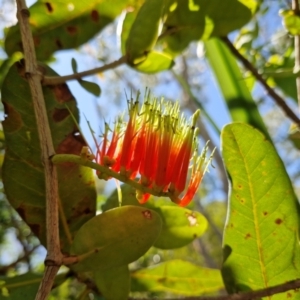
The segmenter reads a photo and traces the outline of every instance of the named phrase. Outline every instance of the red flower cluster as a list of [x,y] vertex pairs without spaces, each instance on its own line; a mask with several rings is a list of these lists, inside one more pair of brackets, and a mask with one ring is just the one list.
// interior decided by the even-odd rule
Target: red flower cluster
[[[130,179],[139,178],[139,183],[143,186],[150,188],[157,193],[162,192],[167,192],[172,201],[182,206],[189,204],[196,192],[200,184],[207,167],[206,156],[206,147],[199,156],[198,153],[196,138],[198,130],[195,126],[196,121],[200,113],[198,109],[189,122],[179,113],[179,105],[156,99],[150,99],[149,92],[140,110],[139,107],[138,96],[136,102],[132,99],[128,101],[129,119],[126,127],[121,118],[117,120],[110,141],[108,141],[109,127],[106,125],[105,131],[101,145],[97,147],[96,162],[102,165],[108,167]],[[148,199],[150,194],[137,191],[137,198],[140,203],[145,203]],[[104,179],[108,179],[107,175],[102,173],[98,172],[98,176]],[[179,196],[186,189],[186,194],[180,199]],[[185,188],[189,178],[188,188]],[[191,170],[188,177],[189,169]]]

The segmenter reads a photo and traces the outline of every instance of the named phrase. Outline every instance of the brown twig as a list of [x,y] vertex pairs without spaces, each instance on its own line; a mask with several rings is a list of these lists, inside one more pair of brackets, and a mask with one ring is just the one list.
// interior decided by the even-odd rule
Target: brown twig
[[268,85],[266,81],[263,77],[251,63],[250,61],[249,61],[239,52],[228,38],[229,37],[222,37],[221,39],[228,47],[234,56],[243,64],[245,68],[249,70],[257,80],[261,83],[268,93],[274,100],[276,103],[285,113],[293,122],[300,126],[300,120],[290,107],[288,106],[283,98],[275,92],[275,90]]
[[[294,71],[296,73],[298,73],[299,70],[300,72],[300,35],[295,35],[294,40],[295,62]],[[299,1],[297,0],[292,0],[292,8],[296,16],[299,16],[300,12],[299,5]],[[296,79],[297,96],[298,104],[298,105],[300,109],[300,76],[298,75]]]
[[17,17],[20,25],[20,29],[24,53],[25,63],[25,74],[30,87],[33,105],[36,119],[41,150],[41,157],[45,172],[46,211],[47,245],[48,254],[45,261],[46,267],[45,273],[37,294],[36,299],[45,299],[50,292],[55,277],[62,262],[62,255],[60,250],[58,222],[58,186],[56,169],[49,158],[55,154],[45,105],[41,82],[42,75],[39,73],[35,50],[29,23],[29,11],[24,0],[16,0],[17,6]]
[[127,62],[127,58],[126,56],[122,56],[117,60],[113,62],[97,68],[81,72],[76,73],[69,75],[64,76],[54,77],[45,76],[42,81],[43,85],[55,85],[59,84],[64,83],[67,81],[73,80],[77,80],[87,76],[92,75],[113,69]]
[[[195,297],[186,297],[182,299],[184,300],[252,300],[259,299],[263,297],[266,297],[281,293],[282,293],[300,288],[300,279],[296,279],[296,280],[291,281],[271,287],[266,288],[254,291],[236,293],[234,294],[221,296]],[[146,300],[148,299],[144,299],[130,298],[130,300]],[[171,299],[173,298],[171,298],[167,298],[170,300],[175,300],[179,298]]]

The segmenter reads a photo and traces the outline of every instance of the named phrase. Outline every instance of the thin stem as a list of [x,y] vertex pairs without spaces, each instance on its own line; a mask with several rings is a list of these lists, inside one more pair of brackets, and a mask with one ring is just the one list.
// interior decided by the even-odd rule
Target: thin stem
[[[296,280],[291,281],[271,287],[266,288],[254,291],[245,292],[241,292],[229,295],[215,296],[209,297],[211,296],[205,297],[191,297],[181,298],[184,300],[248,300],[261,299],[262,297],[266,297],[281,293],[288,292],[286,291],[298,289],[300,286],[300,279],[296,279]],[[174,299],[170,298],[169,297],[169,300],[175,300],[179,298]],[[134,300],[141,300],[143,299],[137,299],[135,298]],[[143,300],[144,300],[148,300],[144,298]],[[133,300],[131,297],[130,300]]]
[[[294,40],[295,61],[294,72],[298,73],[299,70],[300,72],[300,35],[295,35]],[[292,8],[296,16],[299,16],[300,12],[299,5],[299,1],[297,0],[292,0]],[[297,97],[299,109],[300,109],[300,76],[298,75],[296,79]]]
[[42,81],[43,85],[55,85],[64,83],[67,81],[73,80],[77,80],[87,76],[92,75],[113,69],[127,62],[127,56],[123,56],[117,60],[113,62],[97,68],[81,72],[75,73],[70,75],[55,77],[45,76]]
[[300,120],[290,107],[288,106],[283,98],[275,92],[275,90],[267,84],[266,80],[262,77],[262,75],[258,73],[257,69],[241,54],[239,52],[227,37],[222,37],[221,40],[226,44],[233,54],[234,56],[238,58],[240,62],[244,65],[244,67],[250,71],[254,76],[263,86],[276,103],[285,113],[293,122],[300,126]]
[[58,197],[58,186],[56,169],[49,158],[55,154],[50,130],[41,83],[42,74],[39,72],[32,35],[29,23],[29,11],[24,0],[16,0],[17,6],[17,17],[19,22],[22,41],[24,51],[25,67],[25,74],[30,87],[33,105],[36,119],[41,151],[41,157],[45,172],[46,213],[47,247],[48,253],[45,261],[46,267],[45,273],[37,294],[35,299],[46,299],[51,290],[56,274],[62,262],[62,255],[60,250],[59,237]]

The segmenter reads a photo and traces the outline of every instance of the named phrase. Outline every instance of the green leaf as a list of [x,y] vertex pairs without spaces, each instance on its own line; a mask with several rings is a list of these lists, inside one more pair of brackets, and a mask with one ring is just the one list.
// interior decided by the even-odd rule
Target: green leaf
[[160,0],[145,0],[145,1],[137,13],[136,17],[130,29],[126,43],[126,53],[129,61],[132,66],[139,63],[146,59],[148,52],[152,50],[157,40],[159,31],[159,27],[163,9],[164,5],[164,1]]
[[[55,51],[65,49],[75,48],[85,43],[93,37],[116,18],[126,6],[129,1],[121,0],[114,1],[114,5],[106,1],[100,0],[85,1],[77,0],[68,1],[54,0],[45,2],[40,0],[30,7],[30,23],[38,59],[45,60],[49,58]],[[22,51],[22,46],[19,29],[19,25],[15,25],[8,30],[5,42],[5,50],[9,56],[16,51]]]
[[257,5],[255,1],[221,0],[208,1],[204,0],[196,0],[192,1],[181,0],[177,1],[169,1],[165,8],[166,20],[165,20],[163,33],[165,37],[163,40],[164,44],[169,52],[176,55],[180,53],[188,46],[190,42],[201,39],[205,40],[215,36],[225,36],[230,32],[243,26],[251,19],[252,13],[255,9]]
[[[5,109],[6,119],[2,122],[5,135],[6,149],[2,175],[6,194],[10,203],[18,212],[23,219],[37,236],[43,245],[46,245],[45,200],[44,168],[41,162],[41,153],[35,116],[32,104],[30,89],[24,73],[24,67],[22,63],[18,63],[12,66],[4,82],[2,92],[2,99]],[[62,208],[60,221],[65,218],[65,222],[60,222],[60,234],[62,251],[68,254],[72,236],[84,223],[95,215],[96,205],[96,196],[93,173],[91,169],[71,163],[66,163],[57,166],[60,198]],[[75,101],[66,84],[50,87],[43,87],[46,106],[53,141],[56,153],[80,154],[85,143],[78,132],[76,125],[70,114],[70,110],[79,124],[78,110]],[[59,76],[55,72],[45,65],[40,65],[41,70],[50,76]]]
[[97,286],[103,296],[104,296],[105,300],[127,300],[130,289],[130,275],[129,270],[127,265],[125,265],[120,267],[107,269],[105,272],[101,271],[94,272],[94,279]]
[[[162,220],[162,229],[157,239],[154,244],[155,247],[163,249],[172,249],[182,247],[187,245],[200,236],[207,230],[207,221],[203,215],[198,212],[189,210],[188,208],[179,207],[166,198],[160,198],[152,197],[143,205],[139,204],[136,198],[134,189],[127,185],[121,185],[122,195],[122,206],[130,205],[134,205],[148,208],[157,212]],[[103,212],[113,208],[118,207],[118,194],[116,189],[107,200],[106,203],[102,206]]]
[[[98,84],[94,83],[95,82],[90,82],[85,80],[79,79],[78,82],[84,89],[97,97],[100,96],[101,92],[101,90]],[[72,57],[71,63],[73,72],[76,73],[77,73],[78,66],[76,60],[73,58]]]
[[[273,146],[260,132],[246,124],[237,123],[225,126],[222,133],[222,151],[225,164],[231,179],[231,192],[224,239],[224,263],[222,269],[223,278],[227,289],[230,293],[247,290],[261,289],[299,278],[300,265],[298,232],[299,228],[299,207],[289,178],[282,162]],[[271,296],[269,299],[300,299],[299,291],[295,292]]]
[[158,248],[165,249],[172,249],[182,247],[187,245],[200,236],[204,233],[207,228],[207,221],[203,215],[198,212],[189,210],[185,208],[174,206],[161,206],[151,208],[160,214],[163,222],[162,230],[157,240],[155,241],[154,246]]
[[13,64],[22,58],[22,54],[19,52],[16,53],[10,57],[2,61],[1,60],[0,67],[0,89],[2,88],[2,84],[8,72]]
[[204,294],[216,292],[224,288],[220,272],[219,270],[200,267],[186,261],[180,260],[171,260],[151,267],[134,272],[131,274],[132,280],[132,291],[145,292],[164,292],[186,296],[198,296]]
[[173,58],[168,55],[167,54],[154,51],[151,51],[147,54],[147,58],[140,63],[139,64],[132,66],[138,71],[150,74],[156,73],[167,70],[173,67],[174,63]]
[[294,146],[298,149],[300,149],[300,131],[298,125],[294,124],[293,123],[290,127],[289,132],[289,136],[288,134],[289,139],[293,142]]
[[77,63],[76,59],[72,58],[71,60],[71,64],[73,72],[76,73],[77,73],[78,66]]
[[242,73],[237,64],[236,60],[223,42],[217,39],[211,39],[205,43],[206,53],[207,57],[215,75],[222,93],[227,105],[233,121],[242,122],[247,123],[257,128],[267,136],[271,140],[268,132],[259,112],[256,104],[251,95],[243,77]]
[[153,244],[161,230],[161,219],[157,213],[146,208],[134,206],[125,206],[113,209],[99,215],[90,220],[81,227],[74,239],[71,249],[71,254],[79,256],[79,262],[72,266],[77,271],[99,271],[122,266],[130,263],[142,256]]
[[94,95],[94,96],[99,97],[101,93],[101,89],[100,89],[99,85],[93,82],[88,81],[84,80],[80,79],[82,80],[78,80],[79,84],[87,91]]
[[[135,19],[137,14],[137,9],[135,9],[135,10],[127,12],[126,13],[124,17],[120,22],[122,22],[122,27],[121,32],[119,37],[120,41],[121,51],[122,55],[125,55],[126,53],[126,42],[128,38],[130,30]],[[120,26],[120,25],[121,24],[117,25]]]
[[[25,274],[13,277],[8,277],[0,276],[0,299],[16,300],[25,299],[34,299],[38,290],[41,281],[44,275],[35,274],[30,272]],[[54,287],[59,285],[63,283],[66,278],[66,274],[61,274],[56,277],[54,284]]]
[[283,23],[285,27],[290,34],[295,35],[299,35],[300,33],[300,17],[296,15],[294,11],[292,10],[282,10],[278,13],[282,16],[283,20]]
[[286,96],[290,97],[297,102],[297,93],[296,80],[297,74],[294,73],[294,67],[295,61],[293,55],[294,47],[289,47],[283,55],[275,54],[269,57],[269,59],[263,71],[264,75],[269,77],[268,83],[279,88],[283,91]]

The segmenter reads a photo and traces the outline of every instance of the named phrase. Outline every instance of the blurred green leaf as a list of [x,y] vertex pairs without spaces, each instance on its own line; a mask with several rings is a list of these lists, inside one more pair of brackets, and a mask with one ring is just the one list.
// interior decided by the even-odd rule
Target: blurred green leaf
[[22,53],[18,52],[15,53],[15,54],[8,58],[2,61],[0,65],[0,89],[2,88],[2,84],[8,72],[13,64],[22,58]]
[[300,130],[298,126],[299,125],[293,124],[290,126],[289,135],[289,139],[293,142],[294,146],[298,149],[300,149]]
[[279,14],[281,15],[283,19],[283,23],[285,27],[290,34],[295,35],[299,35],[300,33],[300,17],[296,15],[294,11],[292,10],[281,10]]
[[204,216],[197,212],[186,209],[181,207],[167,206],[161,206],[151,208],[157,212],[158,212],[162,219],[163,223],[162,230],[157,240],[155,241],[154,246],[163,249],[172,249],[182,247],[189,244],[196,238],[197,238],[203,234],[207,228],[207,221]]
[[255,102],[243,78],[242,73],[237,64],[236,60],[223,42],[217,39],[211,39],[205,43],[206,53],[207,57],[215,75],[222,93],[227,105],[233,121],[235,121],[247,123],[257,128],[271,140],[271,139]]
[[[92,38],[108,24],[114,20],[128,4],[129,0],[118,0],[114,1],[114,5],[107,1],[97,0],[88,1],[74,0],[68,1],[53,0],[46,2],[42,1],[38,1],[30,7],[30,23],[38,59],[41,60],[47,60],[55,51],[65,49],[76,48]],[[5,41],[5,50],[10,57],[15,51],[22,51],[21,40],[18,24],[9,29]]]
[[[300,257],[298,233],[299,227],[299,207],[289,178],[282,162],[273,146],[260,132],[246,124],[236,123],[225,126],[222,132],[222,150],[225,164],[231,180],[231,193],[223,243],[224,247],[224,262],[222,270],[223,277],[227,290],[231,293],[240,291],[262,289],[295,279],[299,277],[300,264]],[[290,299],[300,299],[299,291],[291,293],[273,295],[272,299],[282,299],[286,297]]]
[[290,97],[297,102],[297,97],[296,76],[297,76],[294,72],[294,66],[295,62],[293,57],[294,47],[289,47],[283,55],[275,54],[270,56],[268,61],[265,66],[263,72],[265,76],[268,76],[268,83],[281,89],[284,93],[286,95]]
[[127,265],[125,265],[120,267],[107,269],[108,270],[94,272],[94,279],[97,286],[103,296],[104,296],[105,300],[127,300],[130,289],[130,275],[129,270]]
[[136,17],[138,11],[136,8],[135,10],[127,12],[126,13],[124,16],[125,17],[118,22],[122,22],[122,25],[119,24],[119,26],[123,26],[122,27],[119,38],[120,40],[121,51],[122,55],[125,55],[126,53],[126,42],[129,35],[130,30],[133,23]]
[[171,57],[165,53],[162,53],[154,51],[150,51],[147,55],[147,58],[140,63],[136,65],[132,66],[135,67],[133,68],[141,72],[151,74],[156,73],[170,69],[174,64],[172,57]]
[[[154,244],[155,247],[163,249],[172,249],[182,247],[189,244],[196,238],[197,238],[203,234],[207,228],[207,221],[203,215],[198,212],[185,208],[177,206],[178,205],[172,203],[169,199],[152,197],[146,203],[142,205],[137,201],[134,189],[127,185],[121,185],[122,193],[122,206],[130,205],[134,205],[148,208],[157,212],[162,220],[162,229],[157,239]],[[118,207],[118,195],[116,189],[108,198],[106,202],[101,208],[106,211],[115,207]]]
[[157,40],[159,31],[159,27],[162,15],[164,5],[164,1],[160,0],[145,0],[143,4],[138,11],[135,19],[132,24],[126,40],[126,53],[128,57],[128,60],[131,65],[135,65],[141,62],[147,58],[148,52],[152,50]]
[[200,267],[186,261],[180,260],[171,260],[148,268],[139,270],[131,274],[132,280],[132,291],[145,292],[143,291],[160,292],[166,292],[186,296],[197,296],[209,293],[217,292],[223,289],[223,284],[220,270]]
[[88,81],[84,80],[80,79],[82,80],[78,80],[78,82],[81,86],[82,87],[87,91],[94,95],[94,96],[99,97],[101,93],[101,89],[100,89],[99,85],[93,82]]
[[[93,82],[88,81],[80,79],[79,78],[78,82],[81,86],[82,87],[87,91],[94,95],[94,96],[99,97],[101,93],[101,89],[100,89],[99,85]],[[78,66],[76,60],[73,58],[72,57],[71,63],[72,69],[74,73],[77,73]]]
[[215,36],[225,36],[230,32],[243,26],[250,20],[257,6],[256,1],[218,0],[211,1],[201,0],[188,1],[184,0],[169,0],[165,8],[166,19],[164,25],[163,36],[164,34],[163,42],[167,51],[173,54],[179,54],[188,46],[190,42],[202,39],[205,40]]
[[71,64],[73,72],[76,73],[77,73],[78,66],[77,63],[76,59],[72,58],[71,60]]
[[[41,153],[36,121],[32,104],[31,95],[28,83],[25,77],[23,64],[18,63],[12,66],[4,82],[2,92],[2,99],[5,109],[6,119],[2,122],[5,135],[6,150],[2,174],[6,195],[10,203],[18,212],[23,219],[37,236],[43,245],[46,244],[45,199],[44,167],[41,162]],[[73,234],[88,220],[95,215],[96,205],[96,196],[93,173],[91,169],[71,163],[57,165],[60,199],[65,219],[65,224],[60,223],[60,232],[62,252],[68,253]],[[65,83],[57,86],[49,87],[44,86],[43,90],[51,132],[56,153],[80,154],[82,148],[85,144],[70,114],[70,110],[79,123],[78,111],[75,100]],[[55,72],[45,65],[40,65],[41,70],[51,76],[59,76]],[[68,228],[71,238],[67,233]],[[66,107],[68,104],[69,111]]]
[[[43,275],[36,274],[29,272],[28,273],[21,275],[13,277],[8,277],[0,276],[0,299],[16,300],[25,299],[34,299],[41,281],[43,276]],[[61,274],[56,277],[54,284],[54,287],[59,285],[63,283],[66,278],[66,274]]]
[[99,271],[126,265],[136,260],[146,252],[153,244],[161,230],[161,219],[157,213],[149,209],[135,206],[124,206],[109,210],[95,217],[84,224],[75,236],[71,249],[72,255],[82,255],[82,260],[71,266],[77,271]]

